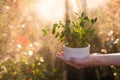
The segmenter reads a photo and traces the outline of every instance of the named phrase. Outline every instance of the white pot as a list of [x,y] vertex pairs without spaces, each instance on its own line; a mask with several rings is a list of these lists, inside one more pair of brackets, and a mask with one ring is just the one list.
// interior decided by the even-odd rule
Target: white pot
[[64,57],[67,61],[68,60],[72,57],[80,58],[81,59],[88,56],[90,51],[90,44],[88,47],[80,48],[73,48],[67,47],[64,45],[63,44],[64,52]]

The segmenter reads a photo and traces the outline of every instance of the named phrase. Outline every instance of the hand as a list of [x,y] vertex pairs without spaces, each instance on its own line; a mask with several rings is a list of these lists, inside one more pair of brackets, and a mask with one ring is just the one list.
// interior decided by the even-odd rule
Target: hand
[[75,64],[70,61],[66,60],[64,57],[64,53],[62,51],[61,53],[57,53],[56,58],[64,62],[64,63],[76,68],[77,69],[81,68],[80,67],[80,66]]
[[64,59],[64,53],[62,52],[63,53],[58,53],[56,56],[57,58],[61,60],[65,63],[73,67],[78,68],[76,69],[83,68],[93,66],[98,66],[100,63],[98,59],[97,60],[97,56],[100,54],[93,53],[95,54],[90,54],[90,55],[86,57],[81,59],[72,57],[72,59],[71,57],[69,61],[68,61]]

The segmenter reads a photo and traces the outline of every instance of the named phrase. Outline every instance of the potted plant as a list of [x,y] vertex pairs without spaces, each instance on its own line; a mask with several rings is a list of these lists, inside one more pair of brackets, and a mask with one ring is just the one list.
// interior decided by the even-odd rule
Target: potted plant
[[[85,57],[89,55],[90,45],[90,41],[94,38],[93,34],[94,32],[94,28],[93,26],[94,24],[97,20],[97,18],[90,19],[84,12],[79,16],[80,15],[76,14],[78,16],[77,21],[72,21],[70,20],[66,21],[66,24],[63,24],[61,21],[58,23],[53,24],[52,31],[52,33],[55,37],[56,38],[60,40],[62,43],[63,41],[64,55],[65,59],[68,60],[69,60],[70,57],[74,57],[81,58]],[[47,31],[45,30],[43,30],[44,34],[47,34]]]

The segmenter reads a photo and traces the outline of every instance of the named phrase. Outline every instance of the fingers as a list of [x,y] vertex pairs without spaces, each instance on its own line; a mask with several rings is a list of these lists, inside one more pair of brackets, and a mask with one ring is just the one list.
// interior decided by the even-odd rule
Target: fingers
[[75,64],[74,64],[69,61],[65,61],[65,63],[77,69],[81,68],[77,65]]
[[64,53],[57,53],[56,56],[56,58],[60,60],[66,64],[76,68],[77,69],[79,69],[79,66],[70,62],[71,61],[65,60],[64,55]]
[[74,64],[77,69],[84,68],[88,67],[88,64],[87,66],[84,59],[82,59],[71,57],[70,60],[71,63]]
[[82,65],[83,61],[82,59],[71,57],[70,60],[70,62],[75,64],[78,65]]
[[64,53],[57,53],[56,56],[57,60],[58,59],[64,60]]
[[64,52],[59,52],[61,53],[57,53],[56,56],[64,56]]
[[71,57],[69,61],[67,60],[65,60],[64,55],[64,53],[62,51],[61,53],[57,53],[56,56],[56,58],[60,60],[66,64],[71,66],[77,69],[84,68],[84,66],[82,64],[82,60],[77,58],[72,57],[72,59]]

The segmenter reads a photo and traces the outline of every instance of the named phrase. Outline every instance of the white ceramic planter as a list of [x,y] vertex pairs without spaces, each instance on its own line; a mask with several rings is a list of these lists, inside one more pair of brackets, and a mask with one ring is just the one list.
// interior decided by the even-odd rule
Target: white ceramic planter
[[80,59],[88,56],[90,51],[90,44],[88,47],[80,48],[73,48],[67,47],[64,45],[63,44],[64,52],[64,58],[67,60],[69,60],[71,56],[72,57],[80,58]]

